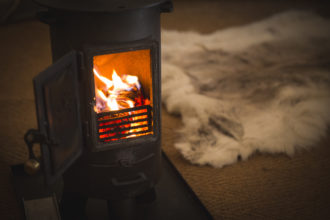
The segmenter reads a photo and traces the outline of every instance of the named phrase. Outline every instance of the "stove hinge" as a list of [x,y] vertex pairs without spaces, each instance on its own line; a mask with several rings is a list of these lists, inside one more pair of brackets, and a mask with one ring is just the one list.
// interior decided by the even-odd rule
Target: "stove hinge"
[[82,75],[85,70],[85,62],[84,53],[79,51],[78,53],[77,51],[77,55],[78,71],[78,81],[81,81],[82,79]]

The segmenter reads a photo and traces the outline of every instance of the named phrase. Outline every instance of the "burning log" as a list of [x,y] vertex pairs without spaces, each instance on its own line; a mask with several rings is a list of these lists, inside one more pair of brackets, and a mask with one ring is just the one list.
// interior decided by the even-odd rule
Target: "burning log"
[[149,100],[144,98],[141,88],[141,85],[139,81],[137,76],[130,75],[126,75],[121,77],[113,69],[112,80],[100,75],[94,67],[94,74],[103,84],[103,88],[95,87],[96,104],[94,108],[95,112],[99,113],[104,112],[113,111],[141,106],[147,103],[150,104]]

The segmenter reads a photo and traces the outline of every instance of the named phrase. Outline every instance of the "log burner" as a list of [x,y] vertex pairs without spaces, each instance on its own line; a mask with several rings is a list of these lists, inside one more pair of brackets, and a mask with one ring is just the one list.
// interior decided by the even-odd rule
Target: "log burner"
[[[106,1],[70,0],[63,1],[43,0],[35,1],[48,9],[39,13],[39,19],[50,26],[53,65],[34,78],[34,83],[39,131],[27,133],[26,140],[30,147],[35,142],[40,142],[42,154],[41,165],[48,185],[52,185],[64,176],[64,191],[83,196],[112,200],[135,197],[152,190],[159,178],[161,152],[160,143],[160,12],[171,12],[172,4],[170,0],[127,0],[123,1],[111,0]],[[34,159],[34,153],[29,154]]]

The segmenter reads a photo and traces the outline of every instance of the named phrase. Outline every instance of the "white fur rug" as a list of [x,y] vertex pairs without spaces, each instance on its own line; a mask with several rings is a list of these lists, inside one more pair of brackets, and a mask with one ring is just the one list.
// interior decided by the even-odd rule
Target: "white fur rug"
[[286,153],[290,156],[299,149],[309,147],[316,143],[326,132],[330,119],[330,21],[310,12],[294,11],[289,11],[249,25],[223,30],[207,35],[191,32],[163,31],[162,38],[162,54],[163,58],[162,81],[162,99],[169,113],[181,115],[184,126],[180,131],[183,137],[174,145],[186,159],[195,164],[208,164],[215,167],[221,167],[235,162],[240,158],[244,160],[256,151],[272,153]]

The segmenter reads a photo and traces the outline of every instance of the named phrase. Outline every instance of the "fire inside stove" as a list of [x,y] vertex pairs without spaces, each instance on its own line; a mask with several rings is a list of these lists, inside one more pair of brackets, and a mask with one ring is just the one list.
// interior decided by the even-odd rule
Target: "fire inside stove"
[[99,142],[107,142],[153,134],[152,125],[152,108],[153,104],[152,89],[151,65],[150,56],[150,49],[139,50],[101,55],[93,56],[93,68],[95,91],[95,101],[94,110],[96,114],[98,137]]

